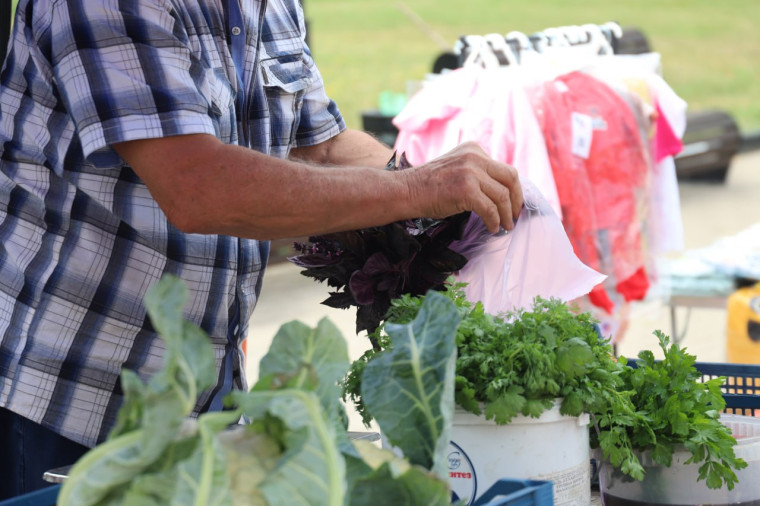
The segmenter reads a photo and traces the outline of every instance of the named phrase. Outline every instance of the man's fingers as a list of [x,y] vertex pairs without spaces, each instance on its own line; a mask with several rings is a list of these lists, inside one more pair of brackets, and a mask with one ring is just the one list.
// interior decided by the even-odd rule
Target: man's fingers
[[513,222],[515,222],[519,217],[521,211],[524,204],[524,198],[522,190],[522,186],[520,183],[519,178],[516,178],[517,184],[510,189],[510,199],[512,207],[512,212]]
[[423,186],[433,185],[432,191],[425,191],[426,195],[435,196],[432,203],[434,216],[446,216],[469,209],[479,215],[489,230],[495,233],[501,228],[512,230],[523,205],[523,194],[517,170],[510,165],[493,160],[480,146],[472,142],[462,144],[447,154],[428,162],[426,171],[419,173],[431,176]]
[[481,189],[487,201],[487,209],[484,211],[489,213],[488,221],[484,216],[479,214],[490,230],[495,233],[499,231],[499,226],[510,231],[514,226],[514,219],[517,215],[513,211],[511,193],[510,189],[493,180],[487,180],[481,185]]
[[500,197],[497,192],[493,197],[497,205],[501,208],[502,202],[508,200],[511,211],[508,216],[503,212],[499,212],[502,219],[508,222],[502,221],[502,227],[511,230],[523,206],[523,195],[518,173],[516,169],[509,165],[494,162],[487,170],[488,175],[494,180],[501,184],[505,190],[506,196]]

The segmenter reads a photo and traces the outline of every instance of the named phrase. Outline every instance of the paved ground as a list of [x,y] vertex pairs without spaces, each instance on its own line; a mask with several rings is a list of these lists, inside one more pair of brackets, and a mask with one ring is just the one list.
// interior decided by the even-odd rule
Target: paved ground
[[[760,220],[760,151],[751,151],[735,156],[726,184],[714,184],[681,182],[680,191],[686,249],[707,246],[719,238],[735,234]],[[331,309],[319,303],[328,295],[326,287],[300,275],[298,268],[288,263],[271,266],[264,283],[263,294],[251,323],[248,348],[249,352],[248,371],[251,378],[258,377],[257,363],[281,324],[296,319],[313,326],[323,317],[329,317],[341,330],[349,342],[349,351],[353,358],[359,356],[367,347],[366,339],[355,335],[354,312]],[[688,324],[683,343],[701,361],[725,361],[725,341],[726,311],[722,309],[693,309],[689,316],[686,309],[680,309],[677,314],[681,330]],[[671,323],[669,311],[663,304],[648,304],[634,308],[631,324],[618,348],[618,353],[634,357],[639,350],[657,348],[657,342],[651,332],[659,328],[670,335]],[[363,429],[353,417],[351,423],[354,430]]]

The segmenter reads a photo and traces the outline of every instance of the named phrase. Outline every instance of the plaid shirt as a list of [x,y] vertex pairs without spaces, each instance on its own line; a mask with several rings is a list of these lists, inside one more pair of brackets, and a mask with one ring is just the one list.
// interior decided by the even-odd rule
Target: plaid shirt
[[146,290],[168,272],[183,278],[191,293],[185,315],[211,335],[219,369],[217,386],[201,398],[196,411],[220,408],[222,395],[234,387],[246,388],[240,344],[259,293],[268,254],[268,243],[223,236],[182,233],[169,223],[143,183],[110,146],[117,142],[182,134],[211,134],[230,144],[240,144],[277,157],[287,157],[291,146],[319,144],[345,128],[337,108],[326,96],[320,76],[303,39],[305,21],[297,0],[202,0],[20,0],[7,61],[0,78],[0,405],[90,447],[105,438],[122,400],[119,378],[122,368],[130,368],[146,379],[160,367],[164,348],[147,319],[143,303]]

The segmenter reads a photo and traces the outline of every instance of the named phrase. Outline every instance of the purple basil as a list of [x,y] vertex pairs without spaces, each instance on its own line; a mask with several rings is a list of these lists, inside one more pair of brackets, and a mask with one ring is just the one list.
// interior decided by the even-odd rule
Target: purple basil
[[[468,260],[490,236],[478,216],[465,212],[443,219],[421,218],[391,223],[383,226],[310,237],[306,243],[294,243],[295,250],[299,253],[287,260],[304,269],[300,273],[336,289],[322,303],[331,307],[346,309],[352,306],[357,307],[356,333],[366,330],[371,334],[384,319],[392,300],[404,294],[423,295],[429,290],[444,290],[446,279],[464,266]],[[395,152],[386,170],[403,170],[410,167],[405,155],[401,153],[397,167]]]

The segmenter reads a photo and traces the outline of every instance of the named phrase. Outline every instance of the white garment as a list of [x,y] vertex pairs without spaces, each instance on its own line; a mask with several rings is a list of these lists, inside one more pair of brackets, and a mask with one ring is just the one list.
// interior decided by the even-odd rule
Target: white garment
[[[670,156],[661,160],[656,166],[653,174],[650,203],[649,226],[652,251],[655,255],[684,249],[684,234],[675,162],[674,157]],[[667,83],[658,75],[650,75],[648,82],[662,111],[676,136],[682,139],[686,128],[686,119],[687,103],[677,95]]]

